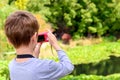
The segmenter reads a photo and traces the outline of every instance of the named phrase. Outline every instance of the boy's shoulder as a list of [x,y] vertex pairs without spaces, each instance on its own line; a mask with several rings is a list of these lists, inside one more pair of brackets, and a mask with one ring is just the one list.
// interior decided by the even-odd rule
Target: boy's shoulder
[[[31,59],[25,62],[19,63],[15,61],[17,60],[14,59],[10,61],[9,65],[9,69],[10,71],[14,71],[14,70],[19,68],[19,69],[23,68],[21,69],[25,68],[23,69],[29,69],[36,72],[42,71],[47,72],[50,70],[51,64],[55,61],[51,60],[45,59],[31,58]],[[52,67],[53,67],[53,66],[52,65]],[[42,70],[41,71],[41,69],[42,69]]]
[[49,65],[49,63],[52,63],[50,62],[54,60],[44,59],[32,58],[24,62],[18,62],[14,59],[9,62],[9,67],[14,66],[18,65],[16,66],[21,65],[30,65],[28,64],[37,65]]

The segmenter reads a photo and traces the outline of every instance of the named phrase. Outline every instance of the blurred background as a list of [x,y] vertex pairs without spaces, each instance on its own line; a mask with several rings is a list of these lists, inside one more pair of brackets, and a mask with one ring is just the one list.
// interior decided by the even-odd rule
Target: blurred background
[[[59,80],[120,80],[120,48],[120,0],[0,0],[0,80],[9,80],[9,77],[8,64],[15,56],[15,50],[12,45],[10,45],[7,41],[4,31],[4,23],[8,15],[13,12],[17,10],[26,10],[31,12],[37,19],[40,25],[39,33],[40,32],[44,32],[47,30],[45,29],[50,29],[56,36],[58,40],[60,45],[70,58],[75,67],[74,71],[69,75]],[[40,59],[52,59],[56,61],[58,61],[57,56],[55,50],[53,50],[49,44],[50,43],[43,43],[40,55]]]

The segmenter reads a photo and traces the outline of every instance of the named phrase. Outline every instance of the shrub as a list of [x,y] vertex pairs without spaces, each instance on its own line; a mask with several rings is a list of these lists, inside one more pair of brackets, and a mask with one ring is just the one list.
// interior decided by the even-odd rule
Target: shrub
[[8,65],[8,61],[6,61],[0,60],[0,80],[9,80],[9,74]]
[[13,6],[7,5],[8,4],[4,5],[6,6],[0,7],[0,29],[3,29],[5,20],[10,13],[16,10],[17,9]]
[[78,76],[76,76],[70,75],[63,78],[60,80],[119,80],[120,78],[120,74],[115,74],[106,76],[102,76],[92,75],[88,75],[82,74]]

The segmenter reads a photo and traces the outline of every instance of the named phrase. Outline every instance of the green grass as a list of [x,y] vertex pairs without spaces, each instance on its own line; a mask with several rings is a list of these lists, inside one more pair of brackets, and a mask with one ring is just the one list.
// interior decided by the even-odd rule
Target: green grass
[[73,64],[78,64],[87,63],[85,64],[89,63],[93,63],[98,62],[102,60],[109,59],[109,56],[112,55],[116,56],[120,56],[120,50],[119,52],[120,48],[120,42],[104,42],[106,43],[94,44],[96,45],[82,46],[77,46],[73,48],[69,48],[66,50],[65,50],[70,58],[72,60]]
[[[113,55],[114,56],[119,57],[120,55],[120,50],[119,52],[120,48],[120,42],[110,42],[106,41],[108,42],[104,42],[97,44],[85,46],[77,46],[72,48],[68,45],[69,46],[62,46],[62,47],[65,51],[71,60],[73,64],[78,65],[76,64],[81,64],[85,63],[83,64],[94,63],[98,63],[103,60],[106,60],[110,58],[109,56]],[[51,56],[52,58],[53,59],[57,61],[58,61],[57,57],[53,56]]]

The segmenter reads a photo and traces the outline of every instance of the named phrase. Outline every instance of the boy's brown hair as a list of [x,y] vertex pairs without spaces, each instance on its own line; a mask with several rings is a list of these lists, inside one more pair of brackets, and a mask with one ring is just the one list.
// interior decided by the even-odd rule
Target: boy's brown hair
[[15,48],[18,48],[22,45],[28,45],[30,42],[31,37],[33,36],[35,32],[38,32],[39,26],[39,25],[35,17],[30,13],[26,11],[17,11],[13,13],[6,19],[5,26],[5,31],[6,35],[9,40],[13,45]]

